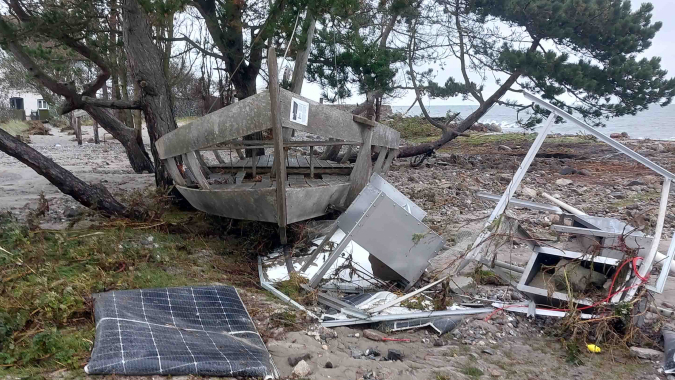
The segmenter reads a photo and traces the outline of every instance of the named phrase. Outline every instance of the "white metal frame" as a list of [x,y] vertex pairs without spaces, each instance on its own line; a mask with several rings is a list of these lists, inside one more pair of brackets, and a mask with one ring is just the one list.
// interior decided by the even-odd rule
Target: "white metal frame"
[[[493,228],[492,224],[502,214],[545,139],[551,129],[555,116],[560,116],[566,120],[580,127],[590,134],[650,169],[664,177],[664,181],[661,194],[661,199],[654,238],[649,252],[640,265],[639,274],[643,277],[650,272],[655,259],[662,232],[669,195],[671,181],[675,179],[675,175],[657,164],[578,119],[561,109],[525,91],[523,91],[524,97],[541,107],[551,112],[543,128],[537,137],[491,215],[463,262],[455,272],[461,271],[472,259],[480,262],[486,241],[491,237]],[[634,286],[623,295],[625,301],[630,300],[637,289],[636,283],[640,280],[636,277],[630,283],[629,287]],[[659,281],[663,275],[662,287],[668,277],[662,273],[668,273],[667,269],[660,274]],[[611,300],[616,302],[622,294],[618,294]],[[666,262],[663,267],[670,267],[671,262]],[[673,259],[670,254],[668,260]]]

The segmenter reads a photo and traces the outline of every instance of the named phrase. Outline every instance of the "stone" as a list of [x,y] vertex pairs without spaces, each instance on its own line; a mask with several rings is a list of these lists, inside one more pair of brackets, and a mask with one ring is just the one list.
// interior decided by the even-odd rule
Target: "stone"
[[311,358],[311,354],[307,353],[305,354],[300,356],[294,357],[288,357],[288,362],[289,366],[294,367],[300,362],[306,360],[310,360]]
[[440,347],[445,345],[445,342],[441,339],[434,339],[433,345],[436,347]]
[[639,347],[630,347],[630,354],[631,356],[647,360],[661,360],[664,354],[660,351],[652,349]]
[[592,172],[590,170],[586,169],[580,169],[577,174],[584,175],[584,176],[588,176],[592,175]]
[[381,356],[381,352],[376,348],[368,348],[365,353],[365,355],[370,356],[377,357]]
[[330,348],[326,345],[322,345],[322,349],[324,350],[328,350]]
[[490,369],[489,372],[492,377],[500,377],[502,376],[501,372],[495,369]]
[[568,179],[561,178],[555,181],[556,185],[561,186],[567,186],[573,183],[571,182],[574,182]]
[[655,146],[654,144],[654,150],[658,152],[664,152],[665,150],[665,148],[663,144],[659,143],[658,142]]
[[573,168],[566,166],[560,170],[560,174],[563,175],[567,175],[576,174],[577,172],[577,170]]
[[334,368],[334,366],[332,362],[330,361],[328,361],[326,362],[324,367],[327,368]]
[[68,218],[71,218],[79,216],[81,213],[82,212],[78,209],[74,207],[68,207],[64,212],[64,216]]
[[385,336],[385,335],[378,331],[376,330],[368,329],[363,331],[363,335],[367,338],[374,341],[382,341]]
[[512,175],[506,174],[499,174],[498,178],[499,182],[506,184],[510,183],[513,177]]
[[399,350],[393,349],[389,349],[387,355],[387,359],[391,361],[401,361],[404,356],[403,352],[402,352]]
[[526,196],[533,198],[537,196],[537,191],[531,188],[527,187],[524,187],[521,189],[521,193]]
[[509,147],[505,145],[499,145],[498,148],[498,150],[509,151],[513,150]]
[[351,349],[350,352],[350,356],[355,359],[359,359],[364,355],[363,351],[362,351],[358,349]]
[[626,185],[629,186],[644,186],[645,184],[645,182],[638,180],[632,180]]
[[486,348],[487,349],[483,349],[482,352],[490,355],[495,355],[495,353],[492,349]]
[[294,376],[300,378],[305,377],[311,374],[311,369],[307,362],[303,360],[301,360],[294,368],[292,374]]

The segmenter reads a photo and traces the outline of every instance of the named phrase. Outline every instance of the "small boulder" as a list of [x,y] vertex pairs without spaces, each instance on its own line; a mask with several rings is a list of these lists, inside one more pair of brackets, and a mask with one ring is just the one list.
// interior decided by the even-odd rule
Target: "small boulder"
[[562,178],[555,181],[556,185],[561,186],[567,186],[573,183],[571,182],[574,182],[568,179],[567,179]]
[[370,356],[377,357],[381,356],[381,352],[376,348],[369,348],[365,351],[365,355]]
[[404,354],[399,350],[393,349],[389,349],[388,351],[387,358],[388,360],[393,361],[401,361],[404,356]]
[[531,188],[525,187],[523,187],[520,192],[524,195],[529,197],[533,198],[537,196],[537,191]]
[[581,169],[576,173],[580,175],[588,176],[592,175],[592,172],[590,170],[586,169]]
[[295,377],[300,378],[305,377],[311,374],[311,369],[307,362],[303,360],[301,360],[294,368],[292,374]]
[[359,359],[364,355],[363,351],[362,351],[358,349],[351,349],[350,353],[351,357],[355,359]]
[[509,147],[505,145],[499,145],[498,148],[498,150],[506,151],[510,151],[513,150]]
[[577,172],[577,170],[568,166],[564,166],[560,171],[560,174],[563,175],[567,175],[576,174]]
[[506,174],[500,174],[498,177],[499,182],[506,184],[510,183],[513,177],[512,175]]
[[630,354],[631,356],[647,360],[661,360],[664,354],[660,351],[652,349],[639,347],[630,347]]

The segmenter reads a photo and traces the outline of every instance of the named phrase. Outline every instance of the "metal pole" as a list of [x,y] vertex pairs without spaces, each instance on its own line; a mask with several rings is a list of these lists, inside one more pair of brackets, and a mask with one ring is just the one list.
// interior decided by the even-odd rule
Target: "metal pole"
[[489,228],[496,219],[504,212],[509,201],[518,187],[522,179],[526,173],[549,132],[552,127],[556,114],[552,112],[548,118],[544,127],[536,138],[524,159],[504,193],[487,221],[483,230],[479,235],[472,246],[473,250],[469,252],[456,271],[457,273],[467,266],[472,259],[480,259],[484,248],[484,242],[491,236],[492,232]]

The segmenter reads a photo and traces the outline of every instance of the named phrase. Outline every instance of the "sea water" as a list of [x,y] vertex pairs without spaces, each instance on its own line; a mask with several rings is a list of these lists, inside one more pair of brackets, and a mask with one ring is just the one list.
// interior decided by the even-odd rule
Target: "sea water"
[[[604,134],[627,132],[631,138],[643,138],[663,140],[675,140],[675,104],[663,107],[653,104],[648,110],[641,112],[634,116],[624,116],[602,121],[607,125],[597,129]],[[525,130],[516,124],[518,117],[522,120],[527,119],[527,115],[522,112],[518,116],[516,110],[507,107],[495,105],[479,121],[483,123],[492,123],[500,125],[504,132],[521,132]],[[449,111],[454,114],[460,112],[460,118],[465,118],[478,108],[474,105],[444,105],[440,106],[426,106],[430,116],[439,117],[445,116]],[[555,125],[550,133],[571,134],[583,133],[582,129],[568,122],[567,123]],[[415,106],[406,114],[410,116],[422,115],[419,106]],[[393,112],[405,113],[409,106],[392,106]]]

